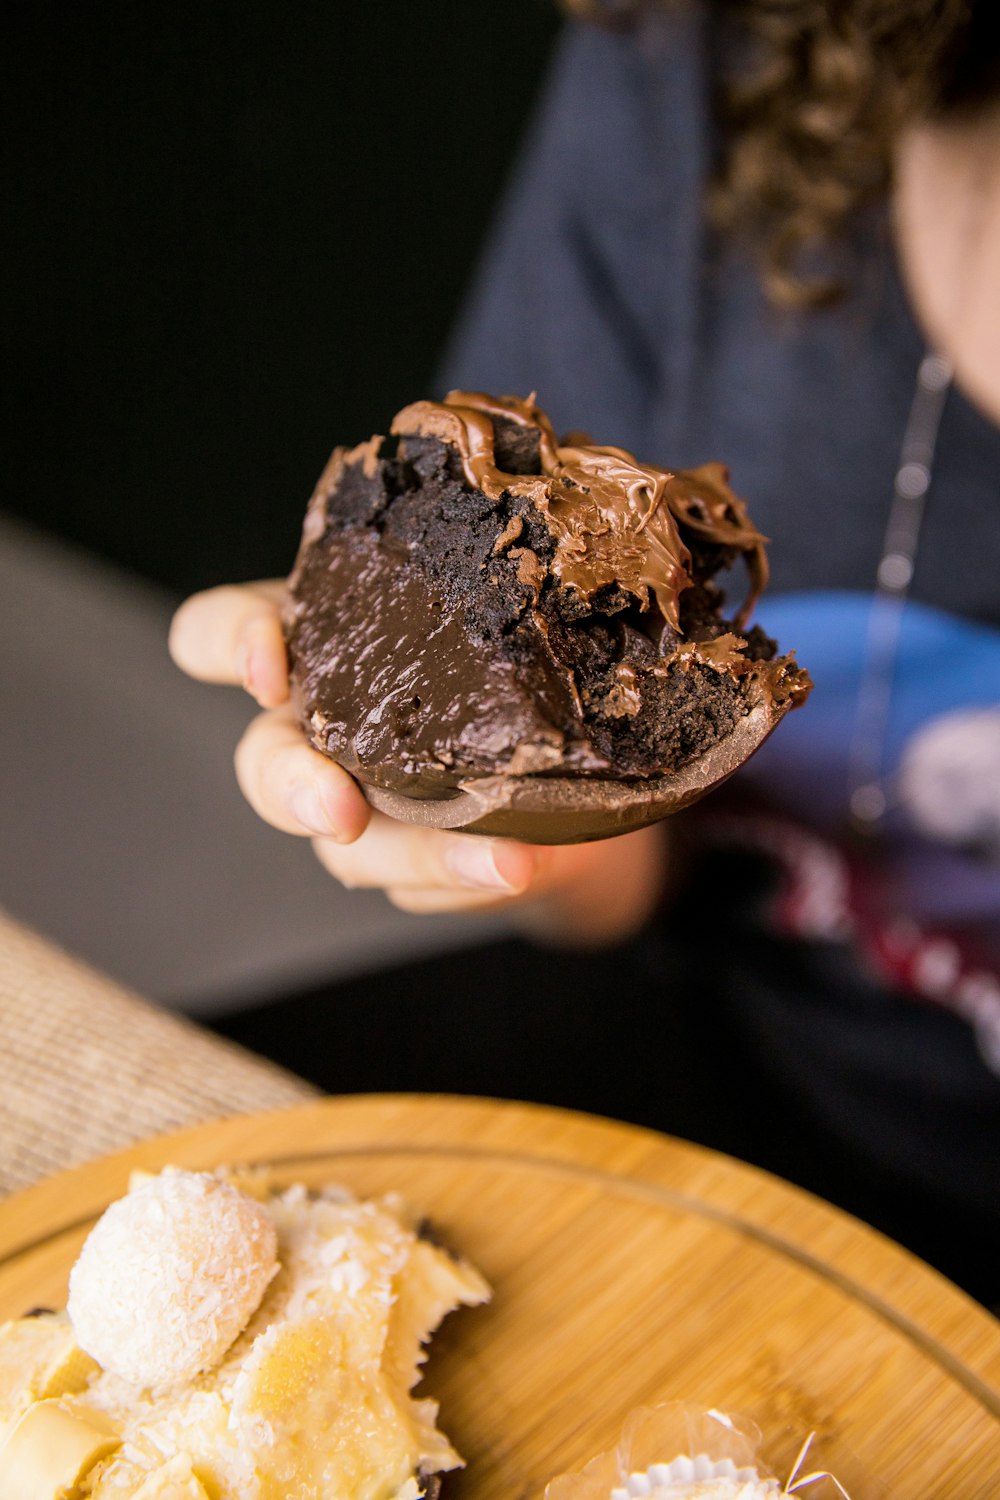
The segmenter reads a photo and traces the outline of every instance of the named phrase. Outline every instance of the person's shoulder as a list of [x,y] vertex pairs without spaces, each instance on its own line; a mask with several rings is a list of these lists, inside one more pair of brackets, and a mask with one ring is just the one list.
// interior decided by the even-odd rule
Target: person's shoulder
[[704,7],[693,0],[688,3],[637,5],[615,19],[602,19],[601,9],[568,18],[557,53],[556,77],[569,86],[584,87],[593,84],[613,84],[620,99],[642,95],[652,87],[658,89],[671,77],[701,76],[712,61],[716,48],[716,32]]
[[610,24],[597,18],[573,18],[567,23],[557,51],[546,101],[546,143],[571,181],[576,169],[586,170],[593,189],[604,188],[619,202],[653,177],[661,187],[669,180],[679,144],[695,150],[709,127],[707,104],[709,96],[708,77],[713,49],[703,7],[693,4],[641,5]]

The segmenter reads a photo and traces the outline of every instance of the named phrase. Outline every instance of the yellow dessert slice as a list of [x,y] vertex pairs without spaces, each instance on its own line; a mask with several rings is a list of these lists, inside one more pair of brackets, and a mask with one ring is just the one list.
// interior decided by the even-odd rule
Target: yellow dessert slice
[[35,1402],[83,1391],[90,1377],[98,1372],[98,1364],[77,1346],[71,1324],[65,1314],[47,1313],[0,1325],[0,1434]]
[[105,1415],[70,1398],[40,1401],[27,1409],[9,1432],[0,1450],[0,1479],[4,1500],[77,1500],[82,1482],[100,1459],[120,1445],[120,1437],[113,1423]]
[[166,1464],[149,1475],[133,1493],[132,1500],[209,1500],[208,1494],[201,1482],[193,1472],[190,1460],[186,1455],[177,1455]]
[[[398,1389],[409,1392],[416,1383],[427,1355],[426,1343],[447,1314],[458,1307],[479,1305],[488,1301],[491,1292],[484,1278],[469,1263],[451,1256],[432,1243],[418,1237],[413,1244],[404,1266],[394,1281],[394,1294],[384,1358],[388,1378]],[[410,1403],[422,1465],[428,1473],[443,1472],[460,1465],[461,1459],[437,1425],[438,1405],[428,1398]]]
[[451,1256],[429,1241],[419,1238],[414,1241],[405,1263],[393,1283],[393,1297],[384,1362],[402,1388],[409,1391],[416,1382],[427,1354],[426,1343],[448,1313],[462,1305],[477,1305],[487,1302],[491,1293],[485,1279],[469,1263]]
[[147,1453],[141,1455],[143,1463],[133,1462],[116,1455],[107,1463],[99,1463],[91,1472],[83,1484],[80,1500],[104,1500],[107,1496],[119,1500],[214,1500],[196,1472],[188,1453],[176,1454],[164,1463],[161,1457]]
[[394,1495],[412,1474],[421,1455],[419,1433],[404,1393],[392,1390],[377,1359],[361,1367],[351,1359],[351,1332],[332,1314],[284,1326],[274,1326],[258,1338],[234,1389],[231,1421],[252,1448],[259,1475],[261,1500],[284,1500],[294,1482],[309,1496],[350,1496],[354,1500],[381,1500]]

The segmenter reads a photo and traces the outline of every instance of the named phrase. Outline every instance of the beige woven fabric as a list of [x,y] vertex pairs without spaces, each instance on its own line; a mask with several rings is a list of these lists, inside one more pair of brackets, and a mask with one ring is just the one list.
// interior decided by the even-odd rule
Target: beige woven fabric
[[219,1117],[291,1105],[317,1095],[309,1085],[268,1062],[176,1016],[160,1011],[69,957],[0,911],[0,1195],[28,1185],[41,1177],[160,1133]]

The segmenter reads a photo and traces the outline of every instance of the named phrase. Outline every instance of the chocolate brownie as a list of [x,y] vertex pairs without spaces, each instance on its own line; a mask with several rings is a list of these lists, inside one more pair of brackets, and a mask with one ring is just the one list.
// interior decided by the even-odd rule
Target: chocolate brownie
[[[641,801],[648,809],[672,786],[700,792],[734,767],[711,753],[737,735],[742,758],[809,689],[808,676],[747,618],[767,576],[764,544],[718,463],[669,472],[574,434],[560,443],[535,401],[457,392],[441,403],[419,401],[397,414],[390,437],[335,451],[311,501],[284,611],[294,696],[312,745],[340,762],[365,785],[376,804],[419,821],[449,822],[439,804],[506,783],[548,803],[566,787],[577,818],[553,830],[559,839],[617,831],[617,825],[585,830],[577,815],[584,803]],[[743,558],[750,583],[745,603],[728,619],[716,575]]]

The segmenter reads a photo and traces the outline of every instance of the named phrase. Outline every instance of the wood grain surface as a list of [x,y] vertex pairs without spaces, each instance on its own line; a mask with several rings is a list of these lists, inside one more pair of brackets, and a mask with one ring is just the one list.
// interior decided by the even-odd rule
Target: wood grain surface
[[[363,1195],[398,1188],[485,1272],[495,1288],[492,1305],[453,1315],[435,1341],[423,1388],[441,1401],[443,1424],[469,1463],[448,1488],[453,1500],[518,1500],[539,1497],[548,1479],[613,1444],[628,1412],[638,1406],[678,1399],[746,1414],[763,1430],[763,1460],[784,1477],[804,1436],[815,1430],[815,1458],[838,1475],[854,1500],[992,1500],[1000,1495],[1000,1323],[938,1275],[886,1239],[798,1190],[725,1157],[637,1128],[542,1107],[435,1096],[380,1096],[327,1100],[280,1113],[236,1118],[159,1139],[52,1179],[0,1205],[0,1318],[65,1300],[67,1274],[89,1225],[137,1166],[270,1162],[282,1181],[344,1182]],[[818,1485],[804,1493],[827,1500],[833,1489]]]

